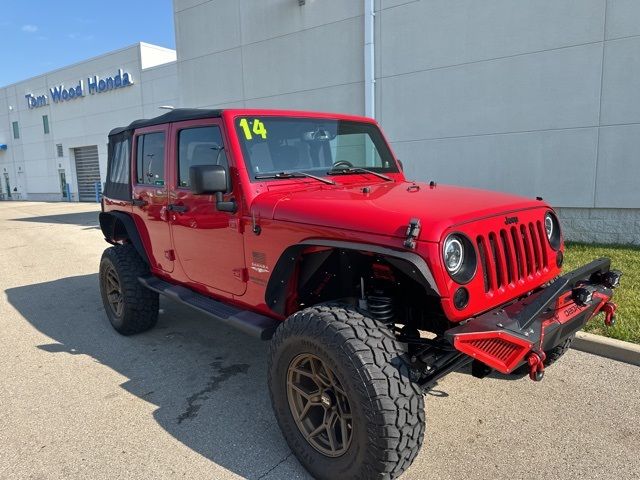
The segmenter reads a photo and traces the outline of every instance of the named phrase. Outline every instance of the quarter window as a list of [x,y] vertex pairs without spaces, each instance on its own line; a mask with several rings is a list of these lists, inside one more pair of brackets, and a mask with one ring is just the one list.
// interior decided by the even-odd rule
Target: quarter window
[[216,126],[201,127],[189,128],[181,130],[178,135],[179,152],[178,153],[178,187],[190,187],[189,174],[189,170],[191,166],[202,165],[222,165],[228,168],[228,161],[225,153],[220,129]]
[[109,181],[113,183],[128,184],[129,182],[129,138],[116,142],[114,142],[113,146],[109,177]]
[[164,163],[165,141],[165,134],[162,132],[156,132],[137,136],[137,151],[136,155],[137,167],[137,183],[142,184],[164,186]]

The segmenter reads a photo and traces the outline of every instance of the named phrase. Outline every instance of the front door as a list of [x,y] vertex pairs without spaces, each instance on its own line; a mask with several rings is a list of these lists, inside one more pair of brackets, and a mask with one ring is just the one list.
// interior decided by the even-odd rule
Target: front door
[[9,180],[9,174],[5,172],[4,175],[5,184],[7,193],[7,198],[12,198],[11,188]]
[[63,199],[68,200],[68,191],[67,187],[65,170],[63,169],[59,169],[59,176],[60,186],[62,197]]
[[132,167],[133,191],[133,217],[139,231],[142,235],[142,240],[150,251],[149,259],[153,267],[169,273],[173,271],[174,261],[174,253],[172,249],[166,208],[168,197],[167,185],[165,181],[168,152],[167,143],[169,136],[169,125],[160,125],[137,130],[134,137],[133,149],[135,160]]
[[[246,286],[243,239],[240,228],[239,214],[217,211],[215,195],[193,195],[190,189],[189,174],[189,166],[215,164],[226,166],[228,173],[230,165],[220,120],[215,119],[205,119],[177,123],[173,125],[171,134],[173,143],[172,151],[177,153],[171,176],[169,218],[172,232],[173,244],[180,265],[190,280],[211,288],[236,295],[244,294]],[[225,196],[225,200],[230,200],[234,192],[228,192]]]

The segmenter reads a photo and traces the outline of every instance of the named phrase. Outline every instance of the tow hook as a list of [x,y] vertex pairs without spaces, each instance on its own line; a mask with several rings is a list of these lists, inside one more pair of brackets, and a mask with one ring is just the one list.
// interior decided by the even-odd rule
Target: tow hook
[[602,310],[605,314],[604,322],[607,327],[611,327],[615,325],[616,321],[616,317],[615,313],[617,308],[616,304],[612,302],[607,302],[602,308]]
[[529,375],[532,381],[541,381],[544,376],[544,361],[546,357],[545,353],[542,351],[538,352],[534,352],[530,353],[527,359],[527,362],[529,366]]

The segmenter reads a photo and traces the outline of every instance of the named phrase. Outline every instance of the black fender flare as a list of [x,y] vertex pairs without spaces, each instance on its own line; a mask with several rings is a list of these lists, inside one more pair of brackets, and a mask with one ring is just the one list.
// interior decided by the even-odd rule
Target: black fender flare
[[150,266],[150,262],[141,239],[140,235],[133,219],[129,214],[123,212],[113,211],[108,212],[101,212],[99,215],[99,221],[102,232],[107,242],[113,244],[117,244],[119,229],[124,228],[126,236],[146,264]]
[[421,256],[414,252],[391,249],[387,247],[370,244],[337,240],[315,239],[309,239],[289,247],[282,253],[273,269],[265,291],[265,301],[267,306],[276,313],[285,315],[286,300],[285,295],[289,286],[289,282],[299,257],[303,250],[313,246],[334,248],[340,250],[348,250],[375,253],[384,256],[386,260],[425,288],[425,294],[439,296],[439,291],[432,273],[425,261]]

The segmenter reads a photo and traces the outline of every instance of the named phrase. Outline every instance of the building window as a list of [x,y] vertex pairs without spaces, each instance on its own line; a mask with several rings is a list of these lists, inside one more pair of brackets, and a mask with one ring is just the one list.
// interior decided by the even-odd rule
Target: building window
[[14,139],[18,139],[20,138],[19,131],[19,125],[17,121],[13,121],[15,122],[12,122],[13,133],[13,137]]
[[179,132],[179,140],[178,171],[179,175],[178,182],[178,187],[190,187],[189,176],[189,170],[191,166],[198,165],[221,165],[228,167],[227,159],[224,151],[222,138],[220,130],[217,126],[207,126],[194,128],[184,129]]
[[164,165],[165,135],[163,132],[159,132],[141,135],[137,137],[137,151],[136,156],[137,168],[137,184],[143,184],[160,186],[164,185]]
[[43,122],[44,134],[49,134],[50,132],[49,124],[48,115],[43,115],[42,118]]
[[57,156],[61,158],[62,156],[63,158],[63,148],[62,144],[57,144],[56,146],[57,152]]

